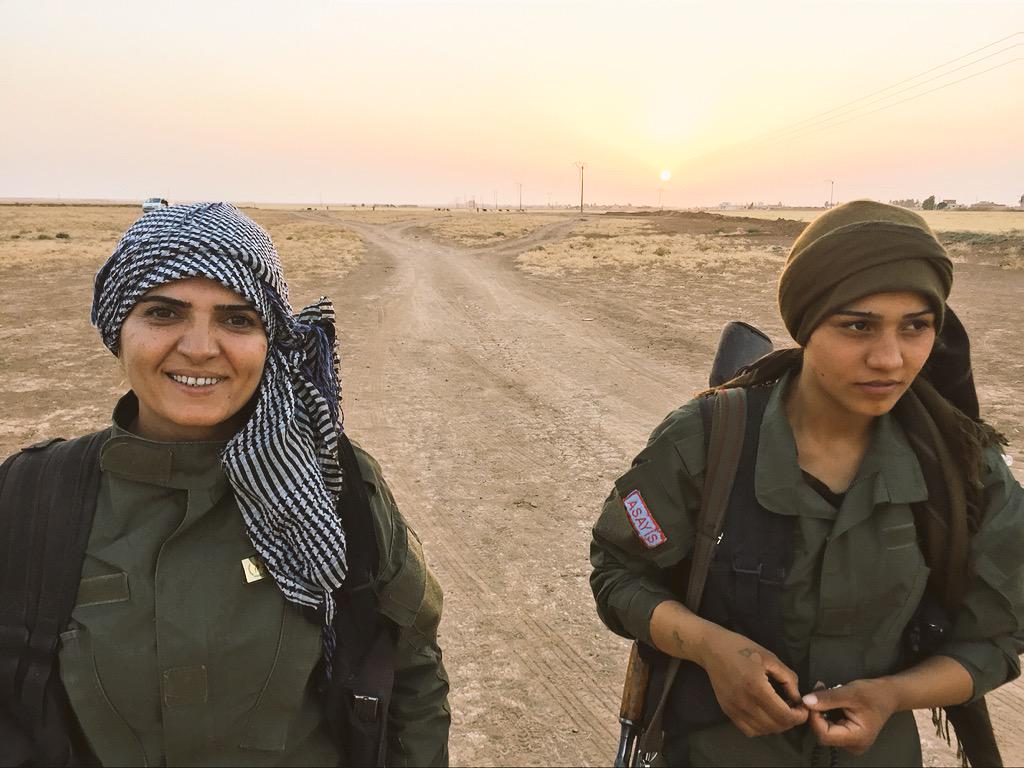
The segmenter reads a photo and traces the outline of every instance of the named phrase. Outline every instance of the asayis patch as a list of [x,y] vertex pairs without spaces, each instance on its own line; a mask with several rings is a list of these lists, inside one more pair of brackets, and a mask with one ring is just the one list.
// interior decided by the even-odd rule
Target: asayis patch
[[636,533],[647,548],[652,549],[657,547],[667,541],[667,537],[651,513],[638,490],[633,490],[623,498],[623,502],[628,520]]

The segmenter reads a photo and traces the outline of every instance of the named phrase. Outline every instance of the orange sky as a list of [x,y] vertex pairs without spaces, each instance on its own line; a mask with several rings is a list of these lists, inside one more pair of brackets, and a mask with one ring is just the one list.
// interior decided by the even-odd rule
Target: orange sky
[[[1015,202],[1024,192],[1024,3],[968,2],[514,2],[260,2],[179,0],[161,4],[95,0],[74,5],[48,0],[0,0],[0,197],[170,198],[276,202],[371,202],[450,204],[469,197],[512,205],[522,182],[524,204],[571,202],[578,196],[577,160],[586,161],[587,199],[602,203],[654,204],[693,205],[756,201],[821,205],[835,179],[837,199],[926,197]],[[808,119],[938,66],[927,74],[840,111],[831,123]]]

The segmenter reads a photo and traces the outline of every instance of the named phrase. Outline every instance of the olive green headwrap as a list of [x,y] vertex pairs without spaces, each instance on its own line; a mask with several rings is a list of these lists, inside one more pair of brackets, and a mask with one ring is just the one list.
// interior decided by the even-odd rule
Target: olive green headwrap
[[872,294],[890,292],[915,292],[924,295],[937,315],[937,325],[941,326],[945,303],[952,285],[952,262],[923,218],[908,209],[867,200],[858,200],[837,207],[816,218],[795,241],[779,282],[779,306],[786,328],[799,344],[805,345],[813,330],[830,315],[859,298]]

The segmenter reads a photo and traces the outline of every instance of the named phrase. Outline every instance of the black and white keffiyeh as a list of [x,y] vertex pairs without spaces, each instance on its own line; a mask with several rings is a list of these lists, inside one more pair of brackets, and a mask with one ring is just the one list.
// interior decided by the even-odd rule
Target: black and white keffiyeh
[[333,593],[346,578],[346,541],[335,502],[343,484],[337,453],[342,426],[333,304],[326,297],[293,315],[278,255],[267,233],[233,206],[221,202],[166,207],[146,214],[129,228],[95,278],[92,319],[109,350],[118,355],[122,323],[143,293],[171,281],[195,277],[210,278],[245,298],[260,315],[267,335],[268,352],[252,415],[222,452],[222,463],[255,549],[287,600],[323,610],[328,628],[334,616]]

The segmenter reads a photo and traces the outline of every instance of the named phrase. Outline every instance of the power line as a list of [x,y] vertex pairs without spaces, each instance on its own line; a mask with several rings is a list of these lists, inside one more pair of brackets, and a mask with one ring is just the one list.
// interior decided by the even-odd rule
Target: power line
[[[805,118],[787,126],[781,127],[690,158],[683,163],[692,163],[743,147],[767,142],[772,144],[806,135],[822,129],[846,123],[964,81],[1021,60],[1016,58],[940,86],[861,114],[852,114],[845,120],[829,125],[824,124],[841,115],[833,114],[853,105],[917,79],[936,70],[941,69],[984,50],[1024,34],[1018,30],[1012,34],[949,60],[936,65],[914,75],[818,114]],[[1019,46],[1020,42],[924,82],[930,82]],[[923,82],[899,92],[904,92],[924,84]],[[893,93],[872,103],[897,95]]]
[[[857,112],[865,107],[885,100],[943,78],[991,58],[1021,46],[1020,42],[1000,50],[912,85],[882,96],[872,99],[853,109],[843,109],[837,108],[830,111],[838,113],[829,117],[817,120],[808,125],[800,127],[793,126],[788,129],[784,129],[778,139],[786,138],[788,133],[799,134],[808,128],[827,124],[836,119],[852,112]],[[856,101],[863,101],[868,97],[862,97]],[[890,90],[895,86],[890,86],[886,91]],[[863,114],[873,114],[871,111]]]
[[[929,68],[912,76],[880,89],[874,91],[820,113],[805,118],[791,125],[790,128],[815,120],[841,110],[877,95],[893,89],[899,86],[917,79],[936,70],[943,68],[975,54],[1024,34],[1024,32],[1019,31]],[[1021,44],[1018,43],[1003,50],[1008,50]]]
[[[828,128],[833,128],[863,117],[888,109],[965,81],[1020,61],[1024,61],[1024,57],[1018,57],[971,74],[928,90],[905,98],[891,104],[884,105],[868,112],[851,116],[847,119],[827,126],[815,126],[814,130],[808,131],[807,135]],[[786,138],[785,140],[798,137],[794,135]]]

